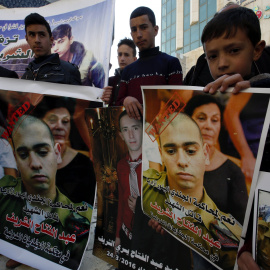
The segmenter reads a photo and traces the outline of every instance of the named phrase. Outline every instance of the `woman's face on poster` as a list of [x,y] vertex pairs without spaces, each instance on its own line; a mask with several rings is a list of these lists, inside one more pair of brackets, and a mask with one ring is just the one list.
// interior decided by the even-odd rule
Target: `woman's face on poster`
[[221,113],[219,108],[216,104],[212,103],[208,104],[206,104],[198,107],[193,111],[192,117],[196,122],[200,128],[202,135],[204,143],[208,143],[209,147],[213,147],[217,143],[220,131],[221,125]]
[[61,146],[61,148],[65,149],[65,145],[67,144],[69,140],[70,128],[71,128],[70,123],[70,119],[71,117],[69,112],[66,108],[62,107],[63,108],[59,108],[53,109],[47,112],[44,117],[43,120],[47,123],[51,130],[54,137],[55,143],[59,143]]

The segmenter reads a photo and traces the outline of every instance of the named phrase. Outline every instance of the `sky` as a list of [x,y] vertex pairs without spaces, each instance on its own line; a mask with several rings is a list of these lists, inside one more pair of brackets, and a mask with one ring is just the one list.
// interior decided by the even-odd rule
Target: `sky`
[[[129,21],[130,15],[134,9],[140,6],[144,6],[148,7],[152,9],[156,16],[156,23],[161,29],[161,0],[115,0],[115,26],[114,39],[113,44],[111,48],[111,55],[110,62],[112,66],[108,76],[113,76],[116,68],[118,68],[117,53],[117,45],[120,40],[126,37],[131,39]],[[156,39],[156,46],[160,46],[161,34],[160,29]],[[137,52],[137,58],[138,56],[138,50]]]

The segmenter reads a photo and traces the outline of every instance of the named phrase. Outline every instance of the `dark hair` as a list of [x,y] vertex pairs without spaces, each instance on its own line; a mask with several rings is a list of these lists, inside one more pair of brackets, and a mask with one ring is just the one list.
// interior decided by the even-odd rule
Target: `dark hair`
[[117,46],[118,46],[118,48],[122,45],[126,45],[130,47],[133,51],[133,55],[135,58],[136,54],[136,46],[134,42],[132,42],[134,41],[128,38],[123,38],[125,39],[120,40]]
[[68,24],[62,24],[58,26],[52,31],[52,35],[55,40],[59,39],[60,38],[64,38],[62,37],[66,36],[70,39],[72,35],[72,29],[70,25]]
[[[181,122],[184,120],[190,121],[193,122],[197,129],[198,130],[201,141],[203,142],[203,139],[200,128],[197,123],[191,116],[184,112],[175,112],[169,116],[170,117],[166,119],[164,123],[164,126],[170,125],[173,127],[177,124],[175,123]],[[161,135],[164,130],[165,129],[160,129],[162,130],[156,130],[157,134],[159,134],[158,139],[160,147],[161,145]]]
[[223,119],[223,108],[222,106],[215,97],[214,97],[210,95],[200,94],[194,96],[188,101],[184,110],[185,113],[191,117],[192,117],[193,114],[195,109],[201,106],[209,104],[216,104],[218,107],[220,111],[221,117],[221,123]]
[[31,13],[30,15],[26,16],[24,20],[25,26],[25,31],[27,34],[27,27],[30,25],[36,25],[36,24],[40,25],[44,25],[46,27],[50,37],[52,36],[52,34],[51,29],[49,24],[44,17],[37,13]]
[[74,111],[75,104],[75,100],[71,98],[63,97],[57,97],[49,96],[45,96],[39,104],[38,104],[33,113],[34,116],[40,119],[42,119],[48,111],[59,108],[66,108],[69,112],[71,116],[73,115]]
[[153,24],[151,25],[156,26],[156,21],[154,12],[149,8],[147,7],[142,6],[137,8],[131,13],[130,18],[130,20],[134,18],[136,18],[143,15],[148,15],[149,21]]
[[236,8],[230,9],[223,12],[217,13],[206,25],[204,29],[202,34],[201,39],[202,44],[215,38],[218,38],[225,34],[225,38],[229,38],[235,36],[238,29],[240,29],[245,32],[247,36],[250,40],[254,47],[261,39],[261,32],[259,20],[254,12],[250,9],[243,7],[238,7]]
[[[124,112],[123,110],[119,116],[118,120],[119,128],[119,129],[121,133],[121,129],[120,122],[121,118],[125,116],[126,114],[127,116],[127,112],[125,109]],[[142,115],[140,119],[140,120],[137,121],[141,122],[142,125]]]
[[[54,147],[54,138],[51,130],[49,126],[42,120],[35,117],[31,115],[22,115],[24,116],[20,117],[18,121],[15,125],[11,135],[12,143],[15,150],[14,137],[19,130],[21,129],[25,129],[29,128],[31,124],[35,124],[43,125],[46,129],[48,132],[48,133]],[[24,133],[27,138],[27,132],[24,132]]]

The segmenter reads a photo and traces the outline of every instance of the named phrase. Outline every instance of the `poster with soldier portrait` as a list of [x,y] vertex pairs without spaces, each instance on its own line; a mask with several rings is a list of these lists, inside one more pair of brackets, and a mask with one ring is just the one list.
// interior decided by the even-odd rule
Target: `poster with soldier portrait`
[[79,116],[77,106],[83,101],[89,107],[101,107],[103,102],[96,102],[103,91],[98,89],[91,91],[88,87],[47,83],[38,84],[31,81],[0,78],[1,89],[0,94],[0,223],[0,254],[27,265],[40,269],[79,269],[89,239],[93,208],[95,196],[96,181],[92,156],[92,150],[83,139],[83,123],[77,119],[82,119],[87,129],[83,116]]
[[66,1],[60,1],[38,8],[28,8],[0,9],[1,16],[0,25],[0,65],[10,70],[16,71],[20,78],[21,77],[29,63],[34,59],[34,55],[25,38],[25,34],[24,18],[31,13],[38,13],[46,18],[51,28],[53,40],[51,52],[58,53],[61,60],[68,61],[78,67],[81,74],[81,80],[83,85],[92,86],[100,88],[104,87],[108,72],[110,53],[111,51],[107,49],[111,47],[113,31],[114,9],[114,1],[102,0],[82,0],[78,2]]
[[[158,146],[162,165],[149,163],[150,169],[143,171],[141,204],[144,212],[149,218],[152,232],[141,234],[140,252],[147,253],[155,259],[161,258],[159,251],[163,248],[167,255],[164,259],[162,268],[169,262],[176,268],[186,263],[185,269],[190,269],[191,264],[208,269],[216,268],[233,270],[244,224],[246,233],[247,222],[245,219],[246,209],[249,216],[251,205],[247,209],[249,195],[253,198],[269,121],[267,113],[269,99],[267,90],[253,89],[235,96],[230,93],[211,95],[202,93],[200,88],[188,87],[143,87],[144,99],[144,149],[150,144]],[[248,101],[242,106],[234,106],[239,98]],[[159,244],[160,250],[150,248]],[[160,243],[160,234],[164,234]],[[142,246],[142,242],[151,244]],[[175,252],[181,249],[181,253]],[[264,141],[260,142],[262,136]]]
[[[145,222],[146,215],[142,214],[141,203],[141,188],[142,170],[149,168],[149,162],[142,159],[146,151],[152,155],[157,155],[158,148],[149,145],[148,149],[142,149],[143,129],[143,124],[142,119],[134,119],[129,117],[124,107],[109,107],[107,108],[99,108],[86,110],[86,120],[93,147],[95,170],[97,182],[97,222],[93,252],[94,255],[111,264],[119,269],[153,269],[156,267],[150,262],[157,263],[162,263],[162,257],[154,262],[148,253],[140,253],[140,248],[137,244],[141,241],[140,235],[143,233],[147,234],[149,230],[153,231]],[[153,161],[162,163],[158,157]],[[145,225],[145,229],[140,227]],[[142,245],[149,244],[144,242]]]

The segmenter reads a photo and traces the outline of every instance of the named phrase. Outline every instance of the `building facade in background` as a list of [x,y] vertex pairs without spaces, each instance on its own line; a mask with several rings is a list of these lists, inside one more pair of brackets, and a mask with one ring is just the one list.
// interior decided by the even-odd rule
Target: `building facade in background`
[[183,69],[184,77],[192,66],[196,64],[197,58],[204,52],[200,40],[203,29],[206,24],[214,15],[218,11],[222,8],[229,2],[233,2],[254,10],[260,21],[262,33],[262,39],[266,40],[266,45],[270,45],[270,0],[240,0],[236,1],[220,0],[161,0],[161,50],[171,55],[179,58]]

